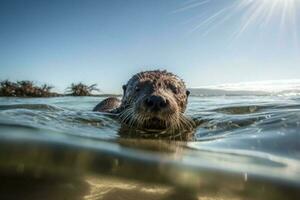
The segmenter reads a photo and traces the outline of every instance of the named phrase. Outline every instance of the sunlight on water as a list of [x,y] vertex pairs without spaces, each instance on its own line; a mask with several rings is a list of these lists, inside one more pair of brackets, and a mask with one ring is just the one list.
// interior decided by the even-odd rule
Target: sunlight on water
[[232,83],[224,84],[209,86],[203,86],[198,89],[202,88],[213,89],[220,89],[230,91],[247,91],[251,92],[256,91],[272,93],[274,94],[279,93],[282,95],[286,94],[286,95],[290,94],[293,95],[300,94],[300,79],[296,79],[292,80],[280,80],[260,81],[252,82]]

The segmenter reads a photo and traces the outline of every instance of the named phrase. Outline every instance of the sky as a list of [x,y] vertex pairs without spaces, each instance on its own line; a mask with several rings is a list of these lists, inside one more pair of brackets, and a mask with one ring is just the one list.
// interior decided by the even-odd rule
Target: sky
[[122,87],[132,75],[143,70],[160,69],[165,69],[174,73],[184,79],[188,87],[192,87],[228,83],[271,80],[300,79],[300,0],[188,0],[184,1],[176,0],[135,0],[48,0],[0,0],[0,80],[32,80],[39,84],[46,83],[53,85],[56,91],[63,92],[66,87],[74,82],[83,82],[87,84],[97,83],[103,93],[120,93]]

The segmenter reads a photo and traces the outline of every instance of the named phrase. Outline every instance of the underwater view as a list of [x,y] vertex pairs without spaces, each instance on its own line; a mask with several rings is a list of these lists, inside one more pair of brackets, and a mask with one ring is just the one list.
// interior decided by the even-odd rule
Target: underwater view
[[186,114],[198,123],[191,141],[169,139],[163,137],[153,138],[131,136],[130,130],[124,134],[117,119],[111,114],[90,111],[103,97],[64,97],[42,98],[0,98],[0,121],[1,143],[0,147],[1,191],[1,199],[145,199],[285,199],[298,199],[300,194],[300,92],[290,85],[290,89],[284,91],[254,95],[250,90],[241,92],[223,89],[216,94],[216,89],[192,89]]

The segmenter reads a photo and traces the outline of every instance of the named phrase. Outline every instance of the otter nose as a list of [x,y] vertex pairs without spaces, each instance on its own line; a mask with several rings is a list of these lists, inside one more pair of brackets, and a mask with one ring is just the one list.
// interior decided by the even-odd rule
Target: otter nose
[[169,101],[160,96],[155,95],[151,95],[153,96],[147,97],[144,101],[144,103],[146,107],[152,110],[157,111],[168,106],[169,102]]

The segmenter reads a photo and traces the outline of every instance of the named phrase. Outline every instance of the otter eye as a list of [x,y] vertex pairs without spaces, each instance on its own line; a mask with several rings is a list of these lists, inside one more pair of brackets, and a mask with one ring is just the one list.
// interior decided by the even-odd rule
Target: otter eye
[[171,90],[174,94],[177,94],[178,92],[178,88],[176,86],[172,85],[169,86]]
[[126,85],[123,85],[122,88],[124,92],[126,89]]
[[140,87],[136,86],[135,89],[136,92],[139,92],[140,91]]

